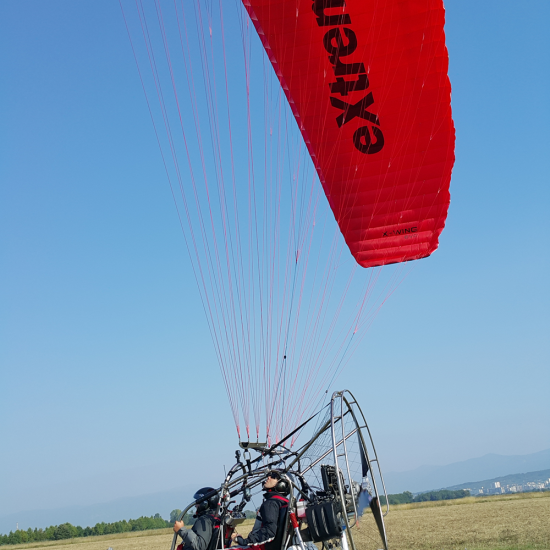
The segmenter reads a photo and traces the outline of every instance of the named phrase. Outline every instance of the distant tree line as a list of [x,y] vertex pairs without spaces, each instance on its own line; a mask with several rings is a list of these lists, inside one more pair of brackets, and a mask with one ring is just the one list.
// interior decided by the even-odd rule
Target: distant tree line
[[[136,531],[159,529],[171,527],[181,514],[182,510],[174,509],[170,514],[170,520],[166,521],[158,513],[150,517],[143,516],[134,520],[124,520],[111,523],[100,522],[93,527],[84,528],[67,523],[42,529],[17,530],[6,535],[0,535],[0,545],[9,545],[32,542],[56,540],[103,535]],[[185,513],[183,520],[185,525],[192,525],[195,519],[191,513]],[[257,513],[246,510],[245,513],[247,518],[255,518]]]
[[[392,494],[388,495],[389,505],[403,504],[417,502],[434,501],[458,499],[470,496],[470,490],[440,490],[438,491],[432,491],[419,494],[415,497],[409,490],[399,494]],[[381,496],[380,500],[384,506],[386,502],[385,496]]]
[[171,526],[171,523],[163,519],[158,513],[150,517],[143,516],[137,519],[124,520],[111,523],[100,522],[93,527],[86,527],[74,526],[70,523],[66,523],[56,526],[51,526],[45,529],[37,529],[17,530],[6,535],[0,535],[0,545],[4,545],[17,544],[38,541],[59,540],[81,537],[85,537],[144,530],[159,529]]

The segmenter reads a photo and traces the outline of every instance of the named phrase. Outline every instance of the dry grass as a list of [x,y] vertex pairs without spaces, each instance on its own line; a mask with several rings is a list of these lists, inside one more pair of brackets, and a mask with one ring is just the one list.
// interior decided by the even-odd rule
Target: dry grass
[[[530,493],[518,495],[506,495],[482,498],[469,498],[451,501],[430,502],[393,506],[386,520],[390,550],[535,550],[550,549],[550,493]],[[46,548],[50,550],[106,550],[111,547],[115,550],[169,550],[173,534],[171,529],[139,532],[69,540],[59,542],[33,543],[6,547],[6,550],[14,550]],[[358,550],[368,550],[380,548],[380,542],[373,529],[372,517],[365,517],[360,530],[353,530]],[[240,526],[239,532],[246,534],[254,523],[250,521]]]
[[46,548],[49,550],[106,550],[111,547],[115,550],[169,550],[171,544],[173,533],[171,528],[166,529],[125,533],[92,537],[71,539],[60,541],[54,541],[30,543],[3,547],[4,550],[19,549],[33,549]]
[[[505,495],[482,498],[473,497],[452,501],[428,502],[413,504],[393,506],[386,520],[390,550],[467,550],[550,549],[550,493],[529,493],[520,495]],[[359,547],[369,548],[360,535],[354,537]]]
[[[3,547],[3,550],[10,550],[39,549],[44,548],[48,550],[106,550],[111,547],[115,550],[170,550],[170,546],[173,538],[173,530],[170,528],[157,530],[133,532],[82,538],[71,539],[60,541],[37,542]],[[245,522],[239,527],[239,532],[245,535],[251,530],[255,520],[250,520]]]

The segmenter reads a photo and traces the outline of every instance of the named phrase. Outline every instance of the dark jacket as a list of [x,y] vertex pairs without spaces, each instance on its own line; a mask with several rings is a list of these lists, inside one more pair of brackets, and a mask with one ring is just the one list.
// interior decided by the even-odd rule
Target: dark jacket
[[187,529],[183,528],[178,531],[178,535],[182,538],[183,544],[185,550],[208,550],[210,547],[213,536],[217,536],[217,532],[219,529],[219,521],[213,516],[209,514],[205,514],[197,518],[191,529]]
[[246,539],[239,536],[236,540],[240,546],[255,546],[271,542],[276,537],[281,513],[285,512],[288,507],[288,499],[281,494],[273,491],[267,491],[264,495],[264,500],[258,512],[255,524],[252,530]]

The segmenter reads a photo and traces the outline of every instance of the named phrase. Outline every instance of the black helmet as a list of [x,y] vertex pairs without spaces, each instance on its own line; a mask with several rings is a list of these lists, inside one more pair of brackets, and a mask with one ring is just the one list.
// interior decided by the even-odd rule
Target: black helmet
[[[219,496],[217,492],[205,500],[197,504],[197,508],[196,515],[201,515],[210,510],[215,510],[218,504]],[[196,492],[193,496],[194,499],[197,500],[202,498],[208,494],[217,491],[211,487],[203,487]]]
[[281,475],[285,472],[278,470],[271,470],[267,473],[267,477],[271,477],[278,480],[277,484],[273,488],[274,491],[285,495],[290,493],[290,489],[289,482]]

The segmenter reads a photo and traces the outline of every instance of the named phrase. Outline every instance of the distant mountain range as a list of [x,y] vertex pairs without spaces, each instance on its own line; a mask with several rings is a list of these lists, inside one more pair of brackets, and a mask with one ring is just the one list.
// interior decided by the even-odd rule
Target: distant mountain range
[[[75,525],[92,526],[101,521],[109,522],[158,514],[167,519],[172,509],[181,508],[191,501],[195,486],[187,485],[176,489],[150,494],[128,497],[90,505],[25,511],[0,515],[0,533],[8,533],[16,528],[17,522],[22,529],[54,525],[69,522]],[[445,488],[455,489],[472,487],[476,481],[483,480],[481,484],[494,480],[500,481],[505,476],[520,472],[536,472],[550,469],[550,449],[536,453],[527,455],[507,456],[492,454],[444,466],[423,466],[407,472],[390,472],[384,475],[388,493],[400,493],[404,491],[410,491],[414,493]]]
[[527,455],[516,455],[510,456],[491,454],[476,458],[443,466],[422,466],[410,471],[384,473],[384,479],[388,493],[395,494],[407,491],[415,493],[452,487],[457,487],[462,484],[483,480],[487,480],[516,473],[542,471],[550,468],[550,449]]

